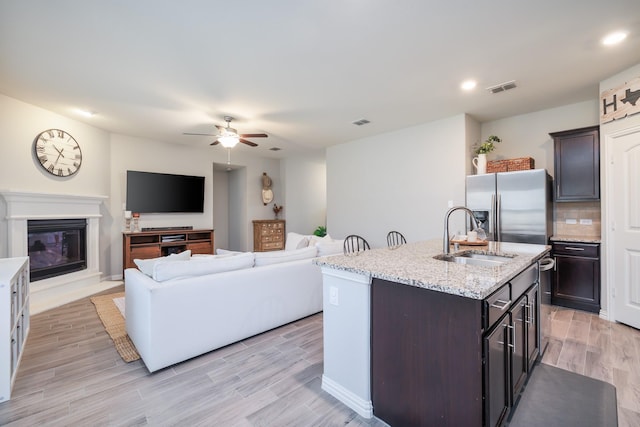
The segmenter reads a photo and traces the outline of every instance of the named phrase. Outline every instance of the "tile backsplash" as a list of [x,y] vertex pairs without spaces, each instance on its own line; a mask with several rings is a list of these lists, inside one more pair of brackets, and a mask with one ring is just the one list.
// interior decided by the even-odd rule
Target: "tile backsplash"
[[[569,236],[600,237],[601,233],[601,218],[600,201],[594,202],[574,202],[554,203],[554,235]],[[591,224],[587,223],[591,220]]]

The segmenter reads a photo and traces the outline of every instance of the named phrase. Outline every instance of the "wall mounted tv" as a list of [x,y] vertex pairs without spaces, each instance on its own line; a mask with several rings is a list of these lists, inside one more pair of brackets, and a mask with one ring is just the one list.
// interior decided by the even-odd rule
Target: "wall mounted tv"
[[203,212],[204,202],[204,177],[135,171],[128,170],[127,174],[126,189],[126,210],[139,213],[184,213]]

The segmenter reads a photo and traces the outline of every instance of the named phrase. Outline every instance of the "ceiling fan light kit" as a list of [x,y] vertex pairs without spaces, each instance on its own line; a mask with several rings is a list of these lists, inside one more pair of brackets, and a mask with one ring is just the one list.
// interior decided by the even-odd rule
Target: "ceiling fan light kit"
[[226,121],[226,127],[224,126],[215,125],[219,132],[217,135],[212,134],[184,133],[186,135],[211,136],[217,137],[217,139],[209,145],[216,145],[219,143],[226,148],[233,148],[240,142],[255,148],[257,144],[246,139],[247,137],[256,138],[264,138],[269,136],[263,133],[257,134],[238,134],[237,130],[230,127],[230,122],[235,119],[230,116],[224,116],[224,120]]

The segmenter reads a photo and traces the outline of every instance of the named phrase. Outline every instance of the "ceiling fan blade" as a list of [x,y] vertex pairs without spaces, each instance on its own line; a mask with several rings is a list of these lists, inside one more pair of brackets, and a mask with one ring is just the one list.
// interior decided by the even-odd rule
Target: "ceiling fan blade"
[[268,137],[268,135],[263,133],[259,133],[261,134],[239,134],[240,137],[254,138],[258,137],[256,138]]
[[226,127],[218,125],[214,125],[218,130],[222,132],[222,131],[226,129]]
[[245,139],[241,138],[239,138],[239,141],[247,145],[254,147],[258,146],[259,145],[255,143]]
[[209,145],[213,145],[211,146],[216,145],[219,143],[219,140],[215,140],[214,142]]
[[195,133],[183,133],[183,135],[188,135],[205,136],[219,136],[216,134],[211,134]]

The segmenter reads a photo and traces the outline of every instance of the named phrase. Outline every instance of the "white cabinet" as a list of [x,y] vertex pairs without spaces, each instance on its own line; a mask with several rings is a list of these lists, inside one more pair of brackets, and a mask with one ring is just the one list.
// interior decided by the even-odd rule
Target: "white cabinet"
[[11,391],[29,329],[29,257],[17,257],[15,258],[0,259],[0,314],[0,353],[0,403],[10,399]]

